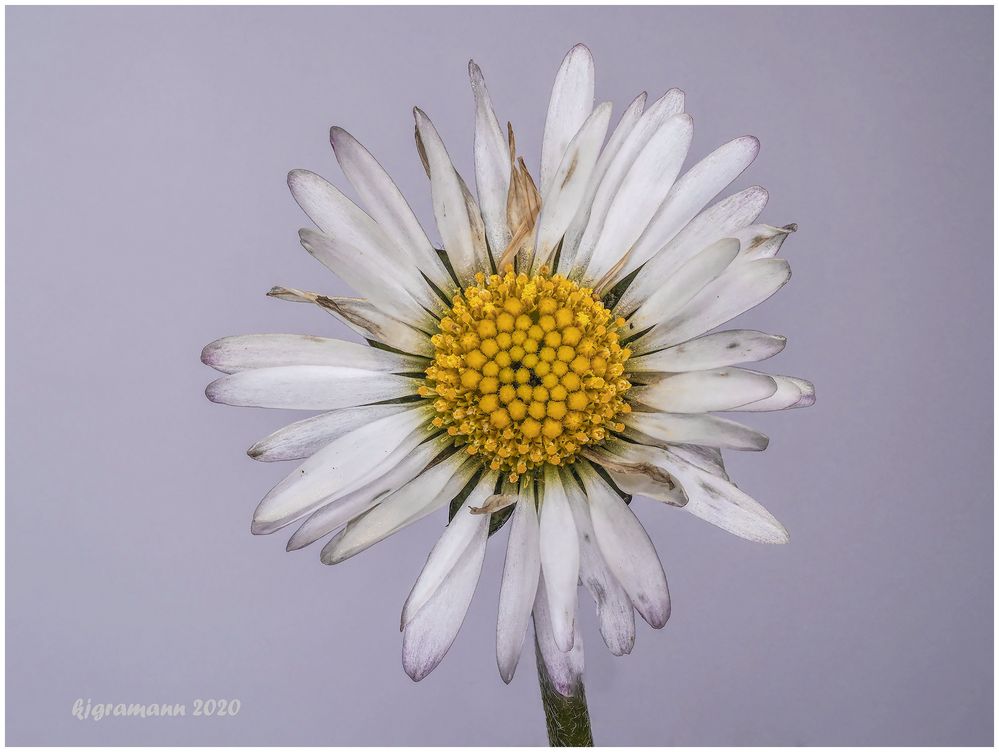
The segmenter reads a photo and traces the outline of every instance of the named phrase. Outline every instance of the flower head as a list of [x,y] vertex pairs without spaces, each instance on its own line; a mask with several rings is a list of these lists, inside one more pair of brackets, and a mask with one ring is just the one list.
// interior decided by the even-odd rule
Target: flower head
[[418,680],[438,665],[455,637],[476,587],[488,537],[504,524],[509,530],[497,624],[497,661],[504,681],[512,679],[532,616],[540,653],[557,691],[572,695],[582,673],[582,643],[576,623],[578,583],[594,597],[606,646],[617,656],[632,651],[636,613],[659,629],[671,613],[667,582],[655,549],[628,503],[634,493],[678,507],[745,539],[784,543],[788,533],[764,508],[728,480],[720,450],[765,450],[767,437],[718,413],[778,410],[812,404],[815,390],[804,380],[737,367],[781,352],[785,338],[745,329],[711,331],[768,298],[790,278],[789,265],[775,256],[793,227],[756,224],[768,194],[757,186],[707,205],[754,160],[760,145],[754,137],[736,138],[680,174],[693,134],[682,91],[673,89],[647,107],[645,93],[633,100],[609,135],[611,104],[594,105],[594,62],[585,46],[571,49],[558,72],[548,110],[537,181],[518,153],[512,127],[501,129],[479,67],[469,64],[475,107],[475,196],[455,169],[438,133],[425,113],[415,110],[417,149],[429,178],[441,249],[432,243],[396,186],[370,153],[340,127],[330,131],[335,154],[364,209],[314,173],[297,170],[288,175],[292,194],[317,227],[299,231],[304,248],[357,291],[360,297],[334,297],[288,288],[272,288],[272,297],[317,305],[361,335],[369,344],[283,334],[226,337],[205,347],[203,361],[226,374],[208,386],[208,398],[226,404],[298,409],[320,413],[276,431],[248,450],[258,461],[305,460],[263,498],[253,516],[253,533],[270,533],[297,522],[289,551],[329,537],[320,556],[328,565],[345,560],[425,516],[447,512],[447,524],[403,608],[404,666]]
[[623,394],[632,386],[623,373],[630,351],[619,343],[619,329],[625,325],[624,319],[615,318],[594,293],[561,276],[542,273],[532,277],[514,272],[511,264],[503,274],[476,274],[475,283],[455,296],[452,307],[440,321],[440,332],[431,338],[435,348],[434,362],[426,369],[427,385],[421,388],[420,395],[433,399],[437,415],[431,423],[446,430],[467,453],[481,456],[491,470],[507,472],[511,482],[548,464],[561,467],[571,465],[581,447],[602,442],[609,430],[625,430],[617,418],[632,411]]

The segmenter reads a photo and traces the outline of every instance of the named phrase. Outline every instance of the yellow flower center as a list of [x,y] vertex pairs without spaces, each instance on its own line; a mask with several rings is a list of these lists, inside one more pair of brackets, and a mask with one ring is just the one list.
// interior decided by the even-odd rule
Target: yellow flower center
[[570,464],[581,447],[602,441],[610,430],[624,430],[614,419],[631,408],[622,395],[632,384],[622,375],[630,350],[619,345],[619,331],[625,320],[613,317],[590,288],[583,288],[559,275],[550,276],[545,269],[532,278],[509,269],[502,275],[476,275],[476,283],[456,295],[433,340],[435,359],[426,370],[427,383],[420,388],[420,396],[434,399],[434,425],[445,429],[471,455],[481,454],[493,470],[509,471],[511,481],[545,463],[560,465]]

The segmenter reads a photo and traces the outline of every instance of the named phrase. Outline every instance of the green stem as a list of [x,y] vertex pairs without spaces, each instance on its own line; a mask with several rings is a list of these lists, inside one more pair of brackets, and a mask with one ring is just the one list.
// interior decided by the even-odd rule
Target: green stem
[[542,703],[544,708],[550,747],[594,747],[584,685],[580,682],[572,696],[566,697],[556,689],[550,678],[536,636],[535,638],[536,656]]

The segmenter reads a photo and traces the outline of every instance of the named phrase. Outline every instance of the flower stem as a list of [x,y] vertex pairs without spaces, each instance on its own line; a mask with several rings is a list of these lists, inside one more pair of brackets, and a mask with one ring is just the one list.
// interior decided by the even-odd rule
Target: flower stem
[[536,656],[542,703],[544,708],[550,747],[590,747],[594,746],[584,687],[581,680],[571,696],[562,695],[551,681],[536,636],[535,638]]

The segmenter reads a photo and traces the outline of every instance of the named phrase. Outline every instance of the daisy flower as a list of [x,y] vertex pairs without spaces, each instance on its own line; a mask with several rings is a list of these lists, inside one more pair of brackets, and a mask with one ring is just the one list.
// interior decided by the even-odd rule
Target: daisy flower
[[317,305],[362,336],[368,344],[290,334],[228,336],[205,347],[202,361],[225,374],[207,387],[209,400],[226,404],[318,412],[259,440],[247,453],[260,461],[305,460],[256,507],[251,531],[268,534],[295,524],[289,551],[326,538],[320,557],[326,565],[344,561],[430,514],[447,523],[402,609],[403,666],[418,681],[438,665],[456,637],[477,584],[489,535],[505,525],[509,530],[498,608],[496,648],[500,677],[512,680],[532,620],[546,705],[582,696],[583,648],[577,617],[580,584],[595,602],[602,638],[613,655],[629,654],[635,642],[635,612],[657,630],[671,615],[667,580],[652,542],[629,504],[633,494],[660,501],[754,542],[786,543],[786,528],[728,478],[720,450],[764,450],[768,437],[719,413],[768,411],[812,405],[815,391],[809,381],[743,367],[781,352],[786,338],[747,329],[714,330],[775,294],[790,278],[789,264],[775,255],[794,227],[756,223],[768,196],[758,185],[711,203],[756,158],[760,143],[751,136],[736,138],[682,172],[694,129],[680,90],[672,89],[653,102],[639,94],[611,128],[611,103],[594,104],[594,65],[588,48],[578,44],[563,58],[548,106],[539,168],[534,175],[518,152],[512,126],[501,128],[479,67],[468,64],[474,101],[474,194],[457,170],[427,114],[415,109],[416,147],[429,179],[439,243],[433,243],[391,178],[355,138],[338,126],[331,129],[333,151],[360,205],[312,171],[294,170],[287,179],[293,196],[316,227],[298,232],[304,249],[358,292],[356,298],[274,287],[271,297]]

